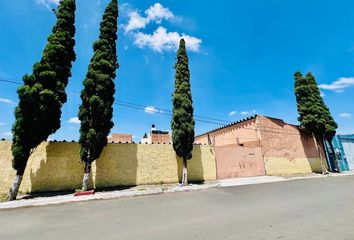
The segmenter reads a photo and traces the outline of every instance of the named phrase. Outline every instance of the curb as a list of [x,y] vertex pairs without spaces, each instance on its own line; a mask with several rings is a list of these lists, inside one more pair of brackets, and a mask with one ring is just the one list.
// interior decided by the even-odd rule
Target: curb
[[238,178],[221,180],[200,185],[191,185],[183,187],[178,186],[170,187],[153,187],[140,191],[136,189],[132,190],[120,190],[109,192],[98,192],[93,195],[83,195],[74,197],[74,194],[51,197],[40,197],[32,199],[26,199],[9,202],[0,203],[0,210],[12,209],[30,207],[53,205],[67,203],[91,201],[92,200],[106,200],[124,198],[143,196],[162,194],[167,193],[188,192],[220,187],[222,188],[227,187],[251,185],[279,182],[283,182],[297,180],[320,178],[350,176],[354,175],[354,172],[346,172],[344,173],[333,173],[326,175],[319,174],[307,176],[282,177],[276,176],[265,176],[242,178]]
[[143,191],[135,190],[126,190],[107,192],[99,192],[92,195],[83,195],[74,197],[74,194],[67,195],[55,197],[40,197],[33,199],[20,200],[9,202],[0,203],[0,210],[20,208],[42,206],[54,205],[66,203],[81,202],[89,201],[94,200],[106,200],[124,198],[144,196],[161,194],[168,193],[186,192],[195,191],[218,187],[220,185],[217,183],[210,183],[212,184],[198,185],[191,185],[184,187],[174,186],[176,187],[165,189],[161,187],[153,189],[148,189]]

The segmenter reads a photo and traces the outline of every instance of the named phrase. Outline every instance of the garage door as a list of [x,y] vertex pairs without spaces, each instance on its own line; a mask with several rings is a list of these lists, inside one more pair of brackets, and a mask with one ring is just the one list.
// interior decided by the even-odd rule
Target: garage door
[[231,145],[226,146],[218,146],[215,148],[217,168],[217,173],[218,179],[222,179],[242,177],[256,176],[265,175],[265,172],[263,159],[261,149],[260,147],[250,148]]

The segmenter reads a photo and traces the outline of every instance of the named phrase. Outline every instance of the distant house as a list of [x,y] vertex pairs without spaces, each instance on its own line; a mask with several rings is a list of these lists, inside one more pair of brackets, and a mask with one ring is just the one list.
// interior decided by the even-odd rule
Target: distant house
[[125,143],[132,143],[132,134],[113,133],[110,137],[107,138],[109,144],[111,142],[120,143],[118,142]]
[[217,166],[217,174],[219,179],[238,177],[268,175],[280,175],[299,174],[315,172],[322,172],[322,168],[327,170],[326,157],[321,143],[322,164],[320,156],[313,137],[300,130],[298,126],[286,123],[280,119],[258,115],[250,117],[213,130],[195,137],[195,143],[200,144],[210,144],[214,146]]
[[161,130],[157,130],[155,125],[153,124],[149,133],[150,134],[146,134],[146,132],[144,136],[141,140],[141,143],[151,144],[155,144],[162,143],[169,144],[171,141],[171,139],[169,131]]

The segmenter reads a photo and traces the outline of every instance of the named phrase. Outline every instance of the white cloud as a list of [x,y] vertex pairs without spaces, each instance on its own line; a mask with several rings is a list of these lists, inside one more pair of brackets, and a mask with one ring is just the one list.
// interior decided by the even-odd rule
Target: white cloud
[[168,20],[174,18],[174,14],[167,8],[163,7],[160,3],[156,3],[144,12],[147,16],[147,19],[151,20],[149,21],[154,21],[158,23],[162,23],[160,22],[164,19]]
[[[131,9],[129,5],[123,5],[123,8],[126,8],[128,19],[128,23],[122,25],[126,35],[129,33],[129,36],[133,38],[133,43],[139,47],[139,48],[143,48],[147,47],[157,52],[172,51],[176,51],[178,48],[180,39],[183,38],[185,39],[187,49],[194,52],[199,52],[202,41],[201,39],[182,33],[182,34],[175,31],[169,31],[164,27],[161,26],[162,20],[173,21],[179,21],[182,19],[180,17],[176,17],[168,8],[166,8],[159,3],[155,3],[155,4],[151,6],[144,12],[146,16],[142,16],[139,11],[140,10]],[[151,21],[159,25],[155,31],[151,33],[145,33],[138,30],[144,29]]]
[[127,33],[131,31],[145,28],[148,23],[153,22],[160,24],[163,19],[168,20],[170,20],[174,18],[174,14],[167,8],[163,7],[160,3],[155,3],[154,5],[150,7],[145,11],[146,17],[141,16],[141,14],[136,10],[131,10],[128,14],[129,20],[127,24],[123,26],[126,34]]
[[138,29],[145,28],[145,27],[149,22],[149,20],[148,19],[143,17],[136,11],[131,11],[133,12],[128,13],[129,19],[130,17],[128,24],[124,26],[125,32],[126,33],[130,32],[130,31]]
[[243,111],[242,110],[241,115],[249,115],[256,114],[256,110],[251,110],[253,111]]
[[155,51],[159,52],[168,51],[174,51],[178,49],[180,39],[183,37],[186,43],[186,48],[191,51],[195,52],[199,52],[200,46],[202,40],[188,35],[183,34],[181,35],[177,32],[169,32],[163,27],[161,26],[156,29],[154,33],[150,34],[146,34],[141,32],[136,33],[134,36],[135,40],[134,42],[137,46],[141,48],[148,47]]
[[51,5],[54,4],[54,5],[58,5],[61,0],[36,0],[36,3],[44,6],[49,9],[51,9]]
[[151,114],[156,113],[164,113],[164,111],[162,110],[156,109],[156,107],[154,106],[149,106],[145,107],[144,111],[147,113]]
[[79,124],[82,122],[77,118],[79,117],[73,117],[69,119],[68,122],[69,123]]
[[0,103],[12,104],[16,104],[14,102],[9,99],[4,98],[0,98]]
[[351,118],[352,116],[352,114],[348,113],[341,113],[338,115],[342,118]]
[[233,116],[237,114],[237,111],[231,111],[229,114],[229,116]]
[[322,98],[326,96],[322,91],[320,91],[320,95]]
[[320,83],[319,88],[323,89],[330,90],[337,92],[342,92],[347,88],[354,85],[354,77],[348,77],[350,78],[342,77],[344,78],[340,78],[330,84],[321,84]]

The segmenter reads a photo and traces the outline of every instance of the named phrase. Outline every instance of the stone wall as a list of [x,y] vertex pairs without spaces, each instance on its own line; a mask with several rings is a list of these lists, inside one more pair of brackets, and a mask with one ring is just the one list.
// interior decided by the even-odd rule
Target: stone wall
[[[136,185],[149,184],[172,183],[177,183],[180,179],[182,168],[182,163],[181,159],[177,158],[171,144],[108,144],[105,148],[100,158],[93,163],[90,182],[90,186],[97,188]],[[24,193],[31,192],[50,191],[73,190],[81,187],[84,166],[79,157],[79,143],[50,142],[43,142],[35,151],[31,156],[28,163],[21,186],[20,191]],[[216,180],[216,169],[214,152],[210,146],[206,146],[194,145],[193,158],[188,161],[189,177],[189,181],[211,181]],[[0,193],[6,193],[12,182],[16,172],[11,168],[11,142],[3,141],[0,144]]]

